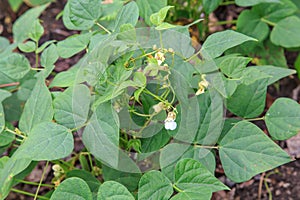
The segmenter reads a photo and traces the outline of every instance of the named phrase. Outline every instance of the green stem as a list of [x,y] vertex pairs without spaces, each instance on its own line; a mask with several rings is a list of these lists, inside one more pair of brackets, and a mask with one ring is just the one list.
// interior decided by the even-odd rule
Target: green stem
[[159,36],[161,49],[163,49],[163,43],[161,31],[159,31]]
[[179,188],[174,184],[172,185],[174,189],[178,192],[185,192]]
[[199,55],[201,56],[202,53],[200,49],[198,52],[189,57],[190,58],[185,59],[185,62],[189,62],[190,61]]
[[232,24],[236,24],[238,20],[229,20],[225,21],[220,21],[212,23],[213,26],[221,25]]
[[263,117],[261,117],[259,118],[246,119],[243,119],[249,121],[250,122],[251,121],[255,121],[264,120],[266,118]]
[[[15,179],[17,182],[26,184],[31,185],[38,186],[39,184],[39,183],[27,181],[19,179]],[[56,186],[49,184],[41,184],[41,186],[46,187],[54,188]]]
[[5,127],[5,131],[6,131],[20,137],[23,139],[26,139],[27,137],[23,135],[19,134],[14,131],[9,129],[10,128]]
[[88,125],[89,121],[87,122],[82,125],[78,127],[76,127],[72,129],[71,128],[71,132],[76,131]]
[[35,61],[35,68],[38,68],[38,66],[39,54],[37,53],[38,45],[38,41],[36,41],[35,44],[36,44],[35,57],[36,58]]
[[44,168],[40,181],[37,189],[34,197],[34,200],[37,200],[35,199],[39,196],[38,193],[42,184],[44,177],[46,171],[49,163],[49,160],[48,162],[47,160],[46,165]]
[[227,1],[220,3],[219,6],[223,6],[235,4],[235,1]]
[[94,23],[102,29],[109,34],[111,34],[111,32],[99,23],[98,22]]
[[201,145],[195,144],[194,147],[202,148],[211,149],[219,149],[219,146],[211,146]]
[[142,117],[151,117],[151,115],[147,114],[145,114],[139,113],[133,110],[129,110],[129,112]]
[[261,21],[266,23],[271,26],[275,26],[277,24],[275,23],[270,21],[264,18],[261,18]]
[[[35,194],[34,194],[24,191],[13,188],[11,188],[11,191],[14,192],[25,195],[33,197],[35,197]],[[40,199],[49,200],[49,198],[42,196],[38,195],[37,197]]]

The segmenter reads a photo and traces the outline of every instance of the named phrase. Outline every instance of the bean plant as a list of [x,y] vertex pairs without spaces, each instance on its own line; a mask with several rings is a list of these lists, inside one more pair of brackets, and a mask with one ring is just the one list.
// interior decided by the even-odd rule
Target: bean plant
[[[236,183],[244,182],[258,174],[294,160],[276,143],[300,133],[300,106],[292,99],[283,97],[276,99],[269,109],[265,110],[267,87],[297,72],[282,64],[282,59],[266,62],[253,58],[258,54],[273,57],[272,50],[259,52],[252,48],[264,48],[266,43],[277,48],[300,47],[299,43],[292,36],[299,38],[297,28],[293,29],[284,26],[291,26],[300,20],[294,13],[277,15],[278,8],[289,6],[299,10],[299,6],[288,0],[289,4],[282,4],[277,0],[235,0],[239,6],[254,6],[243,11],[238,19],[237,30],[230,29],[210,34],[202,44],[192,42],[189,31],[191,25],[204,23],[200,17],[186,26],[175,25],[166,20],[168,12],[176,9],[165,0],[108,1],[94,0],[69,0],[63,9],[62,20],[66,28],[78,32],[60,41],[51,40],[40,43],[44,32],[43,22],[39,18],[42,12],[47,13],[48,3],[33,7],[18,18],[13,25],[13,43],[4,38],[0,38],[0,150],[3,155],[0,159],[0,199],[5,199],[10,192],[19,192],[40,199],[72,199],[101,200],[107,199],[138,200],[188,199],[209,200],[213,192],[230,189],[215,176],[217,156],[227,178]],[[58,59],[71,59],[80,52],[82,56],[76,64],[62,72],[55,72],[55,65]],[[24,180],[38,164],[45,167],[39,183]],[[35,194],[19,190],[14,187],[20,183],[29,184],[37,187]],[[207,15],[217,8],[221,1],[203,1]],[[44,182],[46,170],[51,168],[52,183]],[[30,64],[24,53],[32,53],[35,57],[35,63]],[[265,122],[267,133],[255,124],[258,119]],[[49,187],[49,192],[43,195],[39,193],[40,187]],[[291,31],[292,37],[279,37]],[[291,19],[294,23],[285,23]],[[274,26],[271,32],[268,26]]]

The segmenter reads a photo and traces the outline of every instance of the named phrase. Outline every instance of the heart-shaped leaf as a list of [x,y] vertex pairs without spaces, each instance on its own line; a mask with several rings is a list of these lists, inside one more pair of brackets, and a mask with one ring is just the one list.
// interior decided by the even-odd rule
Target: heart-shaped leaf
[[285,140],[299,133],[300,133],[300,105],[296,102],[291,99],[287,98],[278,98],[272,105],[265,115],[265,121],[269,132],[273,139],[278,140]]

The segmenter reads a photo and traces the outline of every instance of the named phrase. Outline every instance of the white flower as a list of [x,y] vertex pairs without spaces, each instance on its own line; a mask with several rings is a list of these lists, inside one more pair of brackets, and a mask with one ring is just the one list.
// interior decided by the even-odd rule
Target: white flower
[[177,123],[175,121],[176,117],[176,113],[172,111],[170,112],[169,112],[167,117],[164,122],[165,122],[165,129],[168,130],[175,130],[177,126]]
[[156,53],[154,57],[157,61],[159,66],[160,65],[165,61],[165,58],[164,53],[163,53],[159,51],[159,52]]
[[168,130],[175,130],[177,126],[177,123],[174,121],[165,121],[165,129]]

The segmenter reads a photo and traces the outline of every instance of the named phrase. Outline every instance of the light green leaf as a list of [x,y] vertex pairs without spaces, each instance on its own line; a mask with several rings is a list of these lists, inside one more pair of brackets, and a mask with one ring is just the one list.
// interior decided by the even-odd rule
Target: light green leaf
[[16,21],[13,26],[13,33],[14,39],[16,43],[21,43],[25,40],[29,38],[29,34],[30,34],[32,30],[32,26],[39,16],[46,8],[48,5],[49,4],[44,4],[46,5],[36,7],[29,10],[19,17]]
[[246,7],[247,6],[251,6],[262,3],[280,3],[280,0],[235,0],[235,1],[237,5]]
[[255,83],[255,81],[264,79],[267,80],[270,78],[272,78],[271,76],[263,72],[262,71],[255,68],[249,67],[247,67],[243,72],[243,74],[241,78],[241,83],[246,84],[244,85],[249,85]]
[[139,10],[137,4],[133,1],[123,6],[123,7],[120,11],[115,21],[115,25],[114,29],[117,33],[119,31],[121,26],[125,24],[130,24],[134,26],[135,26],[138,20],[139,14]]
[[[3,132],[3,126],[4,128],[5,124],[3,112],[3,108],[1,104],[0,105],[0,148],[4,147],[11,144],[11,141],[12,143],[15,139],[17,137],[13,134],[9,132],[4,130]],[[12,130],[14,127],[12,125],[8,124],[6,124],[6,127],[10,128]],[[2,122],[2,117],[3,117],[3,121]],[[2,114],[3,116],[1,116],[1,112]],[[1,110],[2,108],[2,112]]]
[[160,9],[166,6],[167,6],[167,0],[161,0],[157,1],[149,0],[137,0],[136,2],[139,8],[141,18],[142,16],[146,23],[146,24],[151,25],[152,25],[150,20],[150,16],[154,13],[158,12]]
[[215,58],[221,55],[228,49],[243,43],[247,41],[257,41],[257,40],[253,38],[237,32],[230,30],[225,30],[227,31],[218,32],[211,35],[207,38],[202,47],[200,51],[204,57],[208,60]]
[[255,38],[259,40],[257,41],[262,41],[268,36],[269,32],[269,28],[267,24],[265,22],[261,21],[261,16],[256,12],[252,10],[245,10],[239,15],[237,25],[237,31],[247,35]]
[[38,19],[37,18],[31,26],[31,30],[28,34],[29,38],[36,42],[38,42],[41,37],[42,36],[44,32],[44,28],[43,27],[40,23]]
[[113,167],[118,167],[119,147],[119,122],[118,117],[110,102],[106,103],[100,104],[96,109],[89,121],[89,124],[85,127],[82,138],[83,142],[86,147],[97,159],[102,161]]
[[37,81],[35,86],[30,96],[25,105],[24,110],[22,114],[19,122],[19,126],[20,130],[28,134],[30,134],[32,128],[42,122],[51,121],[53,117],[53,113],[52,100],[50,92],[46,86],[43,78],[40,76]]
[[103,0],[72,0],[70,1],[69,2],[69,17],[70,21],[74,26],[75,30],[87,30],[91,28],[100,17],[102,12],[101,11],[101,1]]
[[267,112],[265,116],[265,121],[269,132],[273,139],[278,140],[285,140],[290,138],[291,137],[300,133],[300,105],[295,101],[291,99],[287,98],[279,98],[275,100],[275,101],[271,106]]
[[172,194],[173,192],[172,184],[167,177],[164,176],[161,172],[152,170],[146,173],[141,177],[139,184],[138,196],[138,200],[159,200],[157,199],[164,200],[168,200]]
[[72,177],[65,180],[58,186],[51,196],[50,200],[61,200],[63,196],[63,198],[65,200],[92,200],[92,194],[87,184],[84,180],[81,179],[76,177]]
[[239,78],[242,76],[243,72],[247,65],[252,59],[251,58],[236,56],[231,56],[225,58],[220,62],[219,67],[223,73],[227,76],[231,78]]
[[22,78],[29,72],[30,68],[30,64],[26,57],[20,54],[15,53],[11,53],[11,54],[1,59],[0,60],[0,71],[9,77],[17,80]]
[[239,85],[233,95],[227,99],[226,106],[228,110],[238,116],[245,118],[251,118],[259,116],[263,111],[265,106],[266,93],[267,85],[267,79],[261,79],[249,85],[241,84]]
[[70,130],[65,127],[52,122],[45,122],[37,124],[31,131],[30,134],[23,144],[19,148],[17,153],[16,151],[16,158],[20,159],[23,158],[28,158],[32,160],[38,161],[45,160],[54,160],[66,157],[72,152],[74,145],[73,135]]
[[133,77],[133,81],[139,85],[141,87],[146,85],[147,81],[147,79],[143,72],[135,72]]
[[295,16],[292,16],[285,18],[277,23],[274,27],[270,37],[272,42],[277,45],[285,47],[285,48],[298,47],[300,46],[300,35],[298,34],[300,31],[300,25],[299,27],[300,22],[300,18],[299,18]]
[[79,73],[79,69],[78,66],[73,66],[73,67],[66,71],[61,72],[56,75],[53,80],[50,84],[49,86],[50,88],[57,87],[68,87],[74,85],[75,83],[79,83],[73,78],[76,77],[77,77],[77,73]]
[[0,36],[0,56],[2,52],[6,52],[4,51],[9,47],[10,43],[8,39],[4,37]]
[[223,0],[203,0],[203,8],[205,12],[205,13],[209,14],[215,10],[219,5],[222,1]]
[[87,48],[91,35],[90,33],[87,33],[83,34],[79,34],[81,35],[76,34],[71,36],[64,40],[57,43],[57,51],[60,57],[64,58],[68,58]]
[[28,77],[28,79],[24,79],[20,82],[19,89],[17,93],[17,96],[19,100],[26,101],[30,96],[33,89],[35,85],[37,80],[35,79],[37,78],[32,77]]
[[181,190],[188,192],[188,191],[193,192],[197,192],[198,188],[205,187],[207,190],[212,192],[220,190],[228,190],[230,189],[226,186],[220,181],[209,171],[199,162],[193,159],[188,158],[182,160],[178,162],[175,168],[175,182],[174,184]]
[[103,183],[99,189],[98,193],[97,200],[105,200],[109,199],[118,200],[133,200],[135,199],[125,186],[117,182],[113,181],[107,181]]
[[296,73],[296,71],[291,69],[281,68],[283,67],[279,67],[267,65],[265,66],[251,66],[251,68],[254,68],[270,76],[268,79],[268,83],[266,84],[270,85],[274,83],[282,78]]
[[18,48],[22,51],[26,53],[33,52],[35,51],[36,46],[35,42],[31,41],[27,41],[24,43],[20,43],[18,44]]
[[248,180],[255,175],[291,161],[291,159],[288,154],[284,151],[276,144],[260,129],[255,125],[249,122],[245,121],[241,121],[236,124],[223,138],[220,142],[219,152],[222,165],[228,178],[236,182],[243,182]]
[[161,8],[157,13],[153,13],[150,17],[150,20],[152,24],[156,26],[160,26],[162,24],[166,17],[167,13],[170,8],[175,7],[173,6],[168,6]]
[[73,128],[82,126],[86,121],[87,120],[90,102],[90,92],[87,86],[83,85],[79,84],[81,85],[75,85],[71,87],[70,87],[56,97],[53,102],[54,112],[54,118],[57,122],[58,123],[69,128]]

